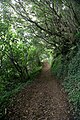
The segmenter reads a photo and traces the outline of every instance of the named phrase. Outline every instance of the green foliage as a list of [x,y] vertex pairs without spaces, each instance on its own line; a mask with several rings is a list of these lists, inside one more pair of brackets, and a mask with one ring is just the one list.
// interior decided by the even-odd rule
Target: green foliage
[[[54,54],[58,55],[59,53],[59,57],[53,58],[54,60],[52,66],[52,70],[54,74],[58,77],[62,79],[65,78],[65,88],[69,91],[70,101],[72,101],[74,105],[75,113],[77,114],[78,109],[77,104],[79,103],[74,101],[78,101],[79,90],[74,88],[76,88],[75,84],[76,84],[78,88],[79,82],[79,77],[80,71],[79,67],[80,65],[79,56],[80,58],[79,53],[73,58],[73,57],[76,53],[77,49],[80,44],[80,6],[76,0],[45,0],[26,0],[28,1],[23,0],[19,1],[15,0],[15,2],[14,2],[10,0],[2,0],[2,2],[0,2],[0,8],[1,6],[0,13],[0,88],[1,94],[5,93],[4,94],[2,98],[1,98],[3,102],[5,101],[5,97],[4,96],[9,96],[7,92],[14,90],[16,85],[19,83],[28,81],[30,77],[33,77],[37,70],[38,71],[41,67],[41,61],[46,59],[50,57],[49,62],[51,65],[52,60],[50,51],[47,50],[47,48],[53,52],[54,50]],[[77,117],[79,116],[78,114]]]
[[61,55],[60,55],[54,59],[53,57],[54,60],[52,64],[52,70],[53,74],[57,76],[58,78],[63,79],[64,79],[65,76],[67,76],[68,68],[68,62],[65,57],[64,57]]
[[57,56],[59,57],[55,58],[52,64],[52,71],[55,76],[60,77],[61,73],[60,69],[61,71],[61,56]]
[[74,111],[73,114],[75,117],[74,116],[75,120],[79,120],[80,118],[80,49],[78,52],[70,62],[68,66],[69,66],[68,69],[68,74],[66,78],[64,80],[64,84],[65,88],[69,95],[69,99],[73,106]]
[[[59,79],[61,79],[59,78],[64,79],[63,84],[65,89],[68,93],[69,97],[69,100],[72,106],[71,109],[71,113],[73,114],[74,118],[74,120],[79,120],[80,118],[80,49],[79,49],[75,56],[69,61],[66,60],[66,56],[65,58],[62,57],[61,59],[61,56],[58,56],[54,61],[52,67],[52,71]],[[72,54],[68,54],[70,55],[74,56]]]
[[10,97],[21,89],[21,86],[24,86],[25,83],[24,82],[30,83],[31,79],[33,79],[33,75],[35,77],[37,74],[41,69],[41,64],[39,58],[39,56],[42,52],[40,47],[40,50],[35,46],[32,41],[29,43],[26,41],[24,41],[24,36],[19,35],[16,30],[16,33],[13,31],[12,26],[9,22],[9,24],[4,22],[0,22],[0,118],[2,118],[5,114],[5,110],[8,105]]
[[35,72],[41,64],[40,65],[39,53],[36,47],[32,46],[31,46],[29,50],[28,57],[28,63],[29,67],[28,70],[29,68],[29,73],[32,73],[32,71]]

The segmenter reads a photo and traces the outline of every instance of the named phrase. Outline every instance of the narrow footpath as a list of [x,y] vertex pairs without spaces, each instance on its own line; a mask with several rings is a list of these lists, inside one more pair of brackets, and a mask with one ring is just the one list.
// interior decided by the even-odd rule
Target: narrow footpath
[[63,88],[50,72],[50,67],[48,63],[44,63],[42,72],[40,74],[33,83],[25,87],[19,94],[15,96],[12,100],[13,101],[8,109],[8,111],[6,119],[9,120],[69,120],[69,107],[68,103],[67,96]]

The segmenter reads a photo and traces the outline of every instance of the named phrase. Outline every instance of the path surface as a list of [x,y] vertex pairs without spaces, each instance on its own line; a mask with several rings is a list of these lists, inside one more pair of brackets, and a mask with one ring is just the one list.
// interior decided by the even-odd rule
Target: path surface
[[11,104],[11,107],[8,108],[8,111],[7,120],[69,120],[68,110],[68,106],[67,97],[62,87],[55,78],[51,75],[50,70],[50,65],[49,67],[48,63],[44,63],[43,70],[42,72],[31,85],[26,86],[18,95],[13,98],[14,104]]

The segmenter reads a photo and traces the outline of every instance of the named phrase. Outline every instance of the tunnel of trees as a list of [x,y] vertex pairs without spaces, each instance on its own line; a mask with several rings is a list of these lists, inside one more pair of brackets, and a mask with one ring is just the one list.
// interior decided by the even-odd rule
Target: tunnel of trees
[[47,59],[51,65],[51,69],[53,74],[57,77],[62,80],[62,83],[69,96],[69,100],[72,105],[72,106],[71,110],[75,120],[80,120],[80,1],[78,0],[1,0],[0,3],[0,107],[0,117],[4,116],[5,112],[5,107],[11,95],[17,91],[21,85],[25,84],[25,82],[30,81],[35,74],[38,72],[42,69],[42,61]]

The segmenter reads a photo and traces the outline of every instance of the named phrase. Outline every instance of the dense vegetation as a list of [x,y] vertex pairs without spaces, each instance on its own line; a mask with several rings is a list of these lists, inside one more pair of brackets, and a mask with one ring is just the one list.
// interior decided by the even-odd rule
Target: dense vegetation
[[52,66],[52,70],[54,74],[55,75],[59,78],[62,78],[60,79],[65,81],[63,81],[63,85],[65,89],[69,96],[69,102],[71,103],[71,107],[70,110],[71,108],[71,113],[74,117],[74,120],[79,120],[80,118],[80,66],[79,68],[80,64],[80,49],[73,58],[72,56],[72,59],[69,61],[66,60],[66,61],[61,58],[61,57],[60,55],[57,59],[56,57],[54,64]]
[[1,117],[5,114],[6,108],[5,110],[6,102],[6,101],[16,89],[20,88],[20,86],[31,79],[34,74],[41,69],[41,61],[44,59],[49,58],[49,59],[50,64],[52,59],[52,72],[59,78],[63,80],[63,84],[65,88],[68,93],[70,102],[71,102],[72,108],[71,106],[73,116],[75,120],[79,120],[80,118],[80,47],[80,13],[80,4],[79,0],[26,0],[2,0],[0,3],[0,99],[1,99],[0,103],[1,107],[0,112]]

